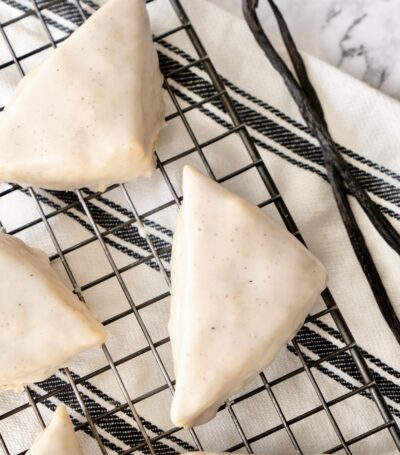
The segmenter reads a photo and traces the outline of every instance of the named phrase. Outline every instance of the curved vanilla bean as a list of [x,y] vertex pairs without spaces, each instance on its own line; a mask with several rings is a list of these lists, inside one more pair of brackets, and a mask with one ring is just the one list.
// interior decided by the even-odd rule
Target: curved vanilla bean
[[358,225],[350,205],[343,182],[342,182],[339,171],[333,166],[326,165],[328,178],[331,183],[335,199],[348,235],[354,251],[366,277],[383,316],[383,317],[400,344],[400,322],[392,305],[370,252],[367,246],[363,235]]
[[338,151],[329,131],[324,115],[323,109],[317,94],[309,79],[303,60],[296,47],[295,44],[281,13],[272,0],[268,1],[276,17],[283,40],[304,93],[307,97],[307,101],[311,104],[314,109],[307,109],[307,113],[311,114],[316,124],[315,131],[312,131],[320,143],[324,143],[323,151],[334,155],[333,160],[338,167],[342,178],[347,188],[358,201],[361,206],[374,226],[387,243],[400,255],[400,236],[386,217],[372,200],[350,171],[346,161]]
[[354,251],[362,268],[381,311],[390,328],[400,344],[400,322],[394,310],[349,203],[347,191],[355,197],[376,229],[384,239],[394,250],[400,254],[400,236],[352,174],[347,163],[338,150],[329,132],[320,101],[316,92],[310,81],[302,58],[298,51],[281,13],[272,0],[268,1],[277,20],[282,37],[297,76],[298,81],[275,49],[266,35],[259,21],[255,10],[258,5],[258,0],[243,0],[243,12],[246,20],[256,40],[274,68],[279,72],[312,133],[317,139],[321,147],[328,176],[341,216]]

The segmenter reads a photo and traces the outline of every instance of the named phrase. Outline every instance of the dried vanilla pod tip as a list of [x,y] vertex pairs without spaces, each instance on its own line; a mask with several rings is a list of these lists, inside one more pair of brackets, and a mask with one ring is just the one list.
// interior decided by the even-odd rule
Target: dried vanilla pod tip
[[179,214],[173,242],[171,271],[172,275],[171,312],[169,327],[175,371],[176,388],[171,411],[171,419],[177,426],[192,427],[206,422],[214,417],[219,406],[265,368],[300,328],[320,292],[326,287],[327,275],[324,267],[294,236],[257,207],[208,178],[192,167],[185,166],[183,177],[183,204]]
[[47,455],[51,454],[58,455],[84,455],[80,447],[72,424],[65,407],[60,405],[56,410],[52,419],[49,425],[37,438],[30,450],[28,450],[27,455]]
[[0,307],[0,391],[9,389],[20,390],[27,384],[44,380],[51,376],[56,370],[81,352],[105,342],[107,337],[106,329],[95,318],[84,303],[80,301],[62,281],[52,268],[44,251],[30,247],[20,240],[10,235],[0,234]]
[[349,201],[349,195],[353,195],[379,234],[396,252],[400,255],[400,235],[381,210],[374,200],[372,200],[361,184],[353,174],[349,165],[341,154],[330,133],[319,98],[308,76],[306,67],[285,21],[279,9],[273,0],[268,0],[278,25],[282,39],[291,61],[294,73],[289,68],[272,44],[259,21],[257,14],[258,0],[242,0],[243,13],[248,25],[260,47],[272,65],[282,78],[306,123],[314,137],[318,140],[324,160],[328,179],[333,191],[337,206],[355,254],[360,264],[382,314],[400,344],[400,322],[383,282]]
[[0,118],[0,180],[15,183],[57,190],[68,190],[83,187],[90,187],[103,190],[109,185],[152,175],[155,168],[154,149],[161,128],[164,124],[164,106],[162,90],[163,77],[160,72],[156,50],[152,38],[149,20],[144,0],[110,0],[95,13],[36,68],[22,79]]

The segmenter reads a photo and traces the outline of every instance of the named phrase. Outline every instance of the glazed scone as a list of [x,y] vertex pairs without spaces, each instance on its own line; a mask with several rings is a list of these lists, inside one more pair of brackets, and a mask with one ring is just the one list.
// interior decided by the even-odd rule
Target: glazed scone
[[52,454],[57,455],[83,455],[83,454],[75,434],[74,428],[68,415],[66,408],[63,406],[59,406],[56,410],[52,419],[49,425],[39,436],[31,448],[27,453],[27,455],[48,455]]
[[0,235],[0,390],[12,389],[20,390],[27,384],[44,380],[53,374],[55,370],[83,351],[106,342],[107,333],[103,325],[96,320],[89,310],[67,287],[52,268],[46,255],[40,250],[30,247],[17,238],[4,234]]
[[326,287],[327,275],[324,267],[297,239],[260,209],[206,177],[192,167],[186,166],[183,172],[183,191],[184,201],[179,214],[173,242],[171,271],[172,275],[171,308],[169,327],[175,371],[176,388],[171,411],[171,419],[177,426],[190,427],[204,423],[213,418],[221,405],[267,366],[300,328],[320,292]]
[[163,78],[160,71],[144,0],[110,0],[65,41],[43,62],[21,81],[0,117],[0,180],[58,190],[68,190],[86,186],[103,189],[113,183],[126,182],[142,176],[150,176],[155,168],[154,155],[155,144],[164,121],[164,107],[162,91]]

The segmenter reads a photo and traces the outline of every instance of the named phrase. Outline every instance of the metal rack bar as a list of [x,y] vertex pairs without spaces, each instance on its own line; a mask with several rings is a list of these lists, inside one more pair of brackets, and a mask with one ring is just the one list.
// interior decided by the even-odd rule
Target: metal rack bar
[[233,420],[235,427],[236,427],[247,453],[253,453],[253,451],[249,443],[248,442],[247,438],[241,424],[229,400],[227,400],[225,404],[228,411],[232,420]]
[[263,382],[263,386],[266,390],[282,423],[283,427],[286,431],[292,444],[298,453],[302,453],[300,446],[296,438],[291,429],[289,424],[273,391],[271,386],[266,377],[264,373],[261,373],[260,376]]
[[[43,222],[54,246],[60,256],[63,266],[74,289],[75,294],[84,302],[84,298],[70,267],[66,259],[62,254],[60,246],[52,228],[48,222],[44,217],[44,211],[36,194],[32,188],[28,188],[40,214],[43,218]],[[150,443],[149,438],[136,412],[129,396],[126,391],[126,389],[122,382],[120,377],[117,373],[115,366],[107,349],[106,345],[103,345],[103,351],[112,371],[113,371],[116,381],[128,403],[129,407],[133,410],[133,415],[146,443],[149,445],[150,454],[155,455],[154,450]],[[65,368],[64,370],[71,384],[72,388],[83,411],[85,416],[89,423],[93,434],[100,448],[101,452],[105,454],[107,453],[106,449],[102,443],[101,439],[81,396],[72,376],[68,368]]]
[[103,455],[107,455],[107,451],[103,444],[99,434],[96,427],[84,402],[76,384],[75,383],[70,371],[66,368],[64,371],[68,379],[80,406],[89,425],[93,435],[97,443],[100,450]]
[[[84,199],[80,190],[77,190],[76,192],[101,246],[104,253],[115,275],[128,303],[132,310],[155,359],[161,371],[167,385],[171,392],[174,393],[174,387],[164,364],[156,348],[148,330],[139,312],[127,287],[104,240],[102,239],[97,225]],[[190,430],[192,436],[195,444],[200,451],[202,446],[194,430]],[[156,253],[160,264],[161,260]],[[162,270],[166,271],[162,266]],[[124,187],[120,186],[126,191]]]
[[312,385],[325,412],[326,413],[333,428],[340,441],[342,447],[347,455],[351,455],[350,450],[343,435],[341,430],[332,413],[323,395],[321,390],[312,373],[306,361],[295,338],[292,342],[295,348],[297,354],[300,359],[310,381]]
[[[5,28],[6,27],[13,24],[18,22],[30,16],[37,14],[36,10],[32,9],[24,13],[6,21],[2,23],[1,22],[1,26]],[[41,11],[49,8],[54,5],[63,1],[64,0],[52,0],[48,2],[43,4],[39,7]]]
[[39,423],[43,430],[46,426],[44,420],[40,412],[34,399],[33,398],[30,390],[29,387],[25,387],[25,392],[28,398],[28,402],[31,408],[32,408]]
[[[216,71],[212,63],[207,57],[206,51],[193,27],[191,27],[190,21],[179,1],[180,0],[170,0],[182,23],[186,25],[186,31],[202,62],[217,91],[221,91],[226,90],[221,78]],[[257,168],[264,183],[272,197],[276,197],[280,196],[278,189],[267,169],[246,128],[242,128],[239,134],[252,159],[260,162]],[[275,204],[282,219],[289,231],[296,234],[299,232],[295,222],[282,198],[278,197]],[[354,347],[351,351],[356,364],[364,378],[366,382],[372,382],[373,378],[367,365],[358,348]],[[392,421],[392,417],[387,405],[382,395],[377,386],[372,389],[373,397],[385,421],[388,422]],[[354,344],[355,341],[338,309],[332,313],[336,323],[340,331],[345,338],[348,344]],[[221,99],[235,126],[240,126],[242,122],[228,94],[225,94]],[[388,427],[398,447],[400,448],[400,431],[397,425]],[[331,304],[336,306],[329,292],[325,291],[323,296],[327,307]],[[330,420],[334,427],[336,432],[340,435],[340,429],[332,414]],[[326,407],[326,403],[321,393],[320,396]],[[342,443],[344,443],[343,437],[340,437]],[[347,453],[351,453],[347,447],[346,449]],[[305,243],[301,236],[298,237]]]
[[2,450],[4,455],[10,455],[10,453],[7,447],[1,434],[0,435],[0,447]]

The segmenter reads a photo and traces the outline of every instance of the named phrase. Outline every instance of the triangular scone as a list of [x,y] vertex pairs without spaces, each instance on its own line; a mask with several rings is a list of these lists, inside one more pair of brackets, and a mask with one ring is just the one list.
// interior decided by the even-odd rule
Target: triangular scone
[[160,129],[164,124],[164,108],[162,92],[163,79],[160,72],[144,0],[110,0],[50,55],[45,61],[22,80],[0,118],[0,180],[58,190],[72,189],[87,186],[103,189],[110,184],[132,180],[138,177],[151,175],[155,166],[153,153]]
[[204,176],[192,167],[186,166],[183,172],[183,205],[180,211],[173,243],[171,315],[169,327],[175,371],[176,389],[171,412],[172,421],[179,426],[190,427],[204,423],[214,417],[219,406],[267,366],[301,326],[320,292],[325,288],[327,279],[325,268],[296,238],[257,207]]
[[27,455],[48,455],[52,454],[57,455],[84,455],[79,445],[72,423],[64,406],[59,406],[56,410],[52,419],[49,425],[40,435],[31,448],[27,453]]
[[56,369],[81,352],[106,341],[107,335],[105,328],[94,317],[84,303],[80,302],[61,280],[52,268],[46,255],[42,251],[28,246],[17,238],[0,233],[0,389],[22,389],[24,385],[44,380],[53,374]]

